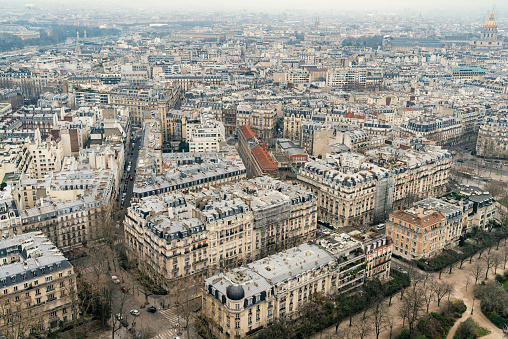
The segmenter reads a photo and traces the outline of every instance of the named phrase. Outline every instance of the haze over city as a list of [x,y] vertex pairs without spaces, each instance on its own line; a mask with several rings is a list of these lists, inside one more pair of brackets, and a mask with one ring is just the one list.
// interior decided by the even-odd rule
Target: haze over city
[[317,339],[508,338],[508,5],[507,1],[376,1],[286,0],[232,1],[34,0],[29,2],[1,1],[0,5],[0,338],[225,339]]

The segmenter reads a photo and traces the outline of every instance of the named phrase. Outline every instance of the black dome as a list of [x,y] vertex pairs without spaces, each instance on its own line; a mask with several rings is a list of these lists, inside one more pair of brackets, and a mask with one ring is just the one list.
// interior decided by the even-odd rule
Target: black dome
[[243,287],[239,285],[230,285],[226,290],[226,294],[228,298],[228,299],[236,301],[244,298],[245,294]]

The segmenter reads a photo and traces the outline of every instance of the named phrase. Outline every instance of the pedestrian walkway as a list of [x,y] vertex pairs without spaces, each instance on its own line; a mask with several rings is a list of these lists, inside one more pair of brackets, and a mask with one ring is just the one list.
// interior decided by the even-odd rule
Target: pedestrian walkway
[[175,336],[177,336],[177,329],[170,329],[160,333],[153,337],[153,339],[174,339]]
[[162,309],[164,310],[159,310],[159,311],[165,318],[169,320],[171,325],[176,326],[177,326],[179,321],[178,317],[174,312],[172,309]]

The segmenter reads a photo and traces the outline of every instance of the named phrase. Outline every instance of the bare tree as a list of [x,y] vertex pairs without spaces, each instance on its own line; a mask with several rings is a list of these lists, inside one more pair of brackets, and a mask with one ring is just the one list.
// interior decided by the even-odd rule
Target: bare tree
[[485,271],[485,279],[488,279],[488,274],[491,267],[493,267],[494,263],[494,259],[495,255],[489,251],[485,256],[484,255],[483,261],[485,265],[486,270]]
[[388,314],[386,311],[387,306],[385,300],[378,300],[374,305],[371,320],[373,324],[375,333],[376,335],[376,339],[378,339],[380,335],[388,326]]
[[494,274],[497,274],[497,269],[501,266],[503,262],[503,258],[501,254],[497,253],[494,253],[493,257],[493,261],[492,263],[494,270]]
[[472,277],[470,275],[466,275],[468,276],[465,276],[463,280],[465,284],[466,290],[467,292],[468,285],[470,285],[472,281]]
[[112,339],[115,339],[115,334],[122,326],[122,321],[126,321],[127,316],[125,313],[124,307],[126,302],[129,297],[129,293],[121,293],[120,300],[116,304],[113,302],[113,298],[111,298],[111,305],[112,313],[111,311],[112,330],[111,328],[112,334]]
[[356,337],[362,339],[366,338],[371,330],[372,325],[371,322],[370,316],[365,316],[367,317],[356,317],[353,327],[355,334],[356,332]]
[[401,315],[403,322],[407,320],[408,329],[411,338],[413,335],[415,330],[415,326],[423,311],[425,306],[424,292],[422,288],[408,288],[400,304],[399,311],[399,315]]
[[508,238],[505,238],[505,246],[502,248],[501,255],[503,263],[503,269],[506,269],[506,264],[508,261],[508,246],[506,246],[506,239]]
[[445,296],[453,289],[453,287],[450,283],[442,282],[435,281],[432,285],[432,290],[434,294],[437,303],[438,308],[442,299]]
[[479,260],[478,260],[469,268],[470,272],[470,275],[474,278],[475,282],[475,286],[477,285],[478,281],[485,271],[485,266],[483,261]]
[[427,314],[429,312],[429,308],[431,303],[435,298],[434,299],[433,287],[435,283],[435,282],[432,278],[428,283],[427,282],[423,288],[424,295],[423,293],[426,309]]

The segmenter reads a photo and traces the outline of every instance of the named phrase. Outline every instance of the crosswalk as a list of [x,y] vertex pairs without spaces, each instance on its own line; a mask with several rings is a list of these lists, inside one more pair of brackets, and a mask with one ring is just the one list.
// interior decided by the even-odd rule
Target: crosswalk
[[173,339],[177,334],[177,329],[170,329],[156,335],[153,339]]
[[159,310],[159,311],[165,318],[169,320],[171,325],[173,326],[177,326],[179,321],[178,315],[176,315],[172,309],[162,309],[164,310]]

